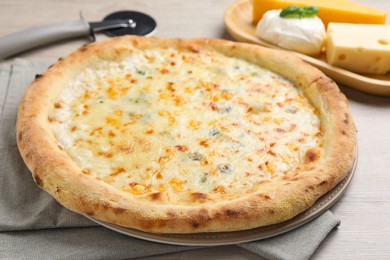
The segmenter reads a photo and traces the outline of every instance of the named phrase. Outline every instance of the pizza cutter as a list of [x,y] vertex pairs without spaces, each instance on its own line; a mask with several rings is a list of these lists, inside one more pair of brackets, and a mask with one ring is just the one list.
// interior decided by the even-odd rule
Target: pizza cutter
[[111,37],[125,35],[131,35],[150,36],[155,33],[157,26],[156,22],[150,15],[135,11],[120,11],[107,15],[102,21],[96,22],[87,22],[81,16],[80,20],[71,22],[51,25],[31,28],[23,31],[0,37],[0,60],[4,59],[13,55],[41,46],[51,43],[73,38],[84,37],[89,37],[93,42],[95,39],[95,34],[101,32],[105,33]]

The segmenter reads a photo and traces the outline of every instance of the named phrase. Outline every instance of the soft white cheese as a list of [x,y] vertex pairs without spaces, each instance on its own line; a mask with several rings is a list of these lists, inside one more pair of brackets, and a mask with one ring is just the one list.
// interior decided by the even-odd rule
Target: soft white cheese
[[256,30],[256,36],[263,40],[271,43],[283,48],[314,56],[320,53],[326,37],[325,27],[321,19],[316,16],[305,18],[281,18],[279,15],[282,10],[270,10],[264,14],[262,18],[257,25]]

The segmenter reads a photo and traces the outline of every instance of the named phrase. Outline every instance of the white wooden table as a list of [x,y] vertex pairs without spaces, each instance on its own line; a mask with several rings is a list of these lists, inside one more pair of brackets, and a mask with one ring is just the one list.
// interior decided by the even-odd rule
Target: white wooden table
[[[355,175],[345,194],[332,210],[341,220],[341,226],[329,235],[316,252],[312,259],[390,259],[390,98],[376,97],[356,91],[347,87],[341,86],[341,90],[347,95],[358,131],[359,160]],[[128,0],[124,1],[116,0],[86,0],[82,1],[76,0],[61,1],[57,0],[0,0],[0,36],[31,27],[78,20],[81,10],[85,19],[89,21],[98,21],[111,12],[122,10],[137,10],[147,13],[156,19],[158,23],[157,37],[207,37],[231,39],[224,28],[223,17],[224,10],[235,0],[199,0],[195,1],[173,0]],[[223,246],[165,255],[149,258],[156,259],[259,259],[259,257],[236,246]],[[30,60],[37,60],[53,62],[89,41],[85,38],[62,42],[27,52],[16,57]],[[390,0],[353,0],[362,3],[384,9],[390,15]],[[107,37],[99,34],[98,39]],[[13,62],[11,58],[4,63]],[[390,23],[389,16],[386,23]]]

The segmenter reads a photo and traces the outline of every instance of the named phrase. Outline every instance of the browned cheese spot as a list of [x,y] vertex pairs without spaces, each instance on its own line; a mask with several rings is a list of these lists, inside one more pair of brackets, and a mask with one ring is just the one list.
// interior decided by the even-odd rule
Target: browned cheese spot
[[146,220],[147,221],[142,221],[140,224],[142,229],[146,230],[150,230],[151,229],[157,225],[159,225],[161,227],[165,226],[165,222],[161,221],[158,224],[156,221],[152,221]]
[[88,48],[88,44],[84,44],[79,50],[82,52],[85,52]]
[[158,227],[162,228],[166,226],[167,226],[168,222],[164,220],[162,220],[158,222]]
[[126,171],[125,169],[121,167],[122,168],[118,168],[114,169],[114,170],[111,174],[110,172],[110,176],[114,177]]
[[228,210],[225,210],[225,215],[229,217],[236,217],[240,214],[239,211],[234,210],[230,209],[226,209]]
[[23,141],[24,133],[23,131],[20,131],[18,135],[18,141],[21,142]]
[[189,46],[189,48],[188,46],[189,50],[195,53],[200,53],[200,50],[196,48],[193,46]]
[[116,216],[117,215],[121,214],[125,212],[125,209],[120,207],[115,207],[117,208],[113,208],[113,212]]
[[134,46],[137,47],[139,46],[139,41],[138,40],[134,40],[133,43]]
[[315,187],[312,185],[308,186],[305,190],[307,192],[311,192],[315,190]]
[[167,211],[167,216],[170,218],[175,218],[176,217],[176,213],[174,211],[170,210]]
[[102,201],[104,202],[100,202],[102,203],[99,205],[95,205],[96,208],[100,208],[98,207],[100,206],[104,209],[106,210],[110,209],[110,205],[106,202]]
[[33,176],[34,180],[38,186],[43,187],[44,185],[43,181],[38,175],[34,174]]
[[90,175],[90,173],[87,169],[83,169],[82,172],[84,174]]
[[349,122],[349,116],[346,112],[345,114],[345,120],[342,121],[346,124],[350,123]]
[[191,197],[193,201],[205,201],[207,198],[207,194],[202,193],[198,192],[194,192],[196,193],[191,193]]
[[163,74],[164,74],[164,75],[169,73],[169,70],[164,68],[160,70],[160,73]]
[[329,181],[325,180],[323,181],[318,185],[322,186],[327,184],[328,182]]
[[176,145],[175,148],[179,151],[183,152],[187,152],[188,151],[188,147],[187,147],[183,145]]
[[305,155],[305,163],[311,163],[317,161],[319,159],[320,155],[319,151],[317,149],[311,148],[312,149],[308,149]]
[[192,224],[192,227],[197,228],[201,225],[197,222],[192,222],[191,226]]
[[161,192],[154,192],[156,193],[151,193],[149,196],[149,197],[152,201],[159,200],[161,197]]
[[28,151],[25,155],[26,158],[29,159],[33,157],[33,153],[30,151]]
[[87,211],[86,214],[90,216],[93,216],[94,214],[94,212],[92,211]]
[[208,221],[212,220],[212,218],[209,213],[207,209],[203,208],[202,208],[192,216],[192,222],[190,222],[192,226],[192,227],[197,228],[197,227],[205,225]]
[[266,194],[261,194],[263,193],[257,195],[259,196],[259,197],[265,200],[268,200],[272,198],[268,195]]

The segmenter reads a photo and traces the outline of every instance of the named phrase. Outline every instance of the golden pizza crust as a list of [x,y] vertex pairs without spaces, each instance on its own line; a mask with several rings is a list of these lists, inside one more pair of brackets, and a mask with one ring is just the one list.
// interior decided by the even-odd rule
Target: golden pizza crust
[[[17,120],[17,140],[20,152],[36,183],[64,206],[76,212],[118,225],[156,233],[188,233],[230,231],[248,229],[277,223],[290,219],[311,206],[320,197],[333,188],[351,171],[355,157],[356,131],[346,100],[335,83],[318,70],[285,52],[272,50],[253,45],[214,39],[162,39],[125,36],[87,45],[51,66],[43,75],[38,75],[28,88],[20,105]],[[80,71],[101,59],[113,60],[131,50],[130,45],[142,50],[154,47],[193,51],[202,55],[202,50],[211,49],[229,56],[241,58],[270,70],[288,79],[295,85],[303,89],[305,94],[319,111],[323,133],[323,146],[306,152],[304,162],[292,172],[280,178],[261,184],[261,188],[244,193],[241,197],[226,201],[222,200],[208,199],[208,194],[196,193],[191,194],[192,202],[187,205],[177,205],[165,203],[164,193],[154,193],[141,200],[137,197],[116,189],[98,178],[83,171],[59,145],[50,127],[48,117],[58,95],[68,82],[77,76]]]

